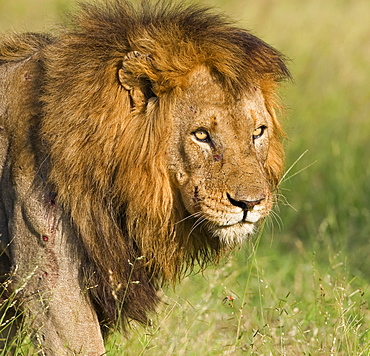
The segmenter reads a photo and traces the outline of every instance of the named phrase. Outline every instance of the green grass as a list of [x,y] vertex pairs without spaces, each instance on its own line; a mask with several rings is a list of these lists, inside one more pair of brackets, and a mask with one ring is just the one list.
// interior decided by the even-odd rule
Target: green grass
[[[366,355],[370,352],[368,303],[367,290],[361,289],[360,285],[367,289],[367,283],[356,279],[349,273],[346,263],[347,256],[338,253],[327,265],[318,265],[315,253],[304,250],[293,255],[290,251],[274,251],[269,244],[261,241],[257,251],[244,250],[239,253],[236,260],[225,264],[220,268],[209,270],[205,276],[198,275],[187,279],[176,292],[167,292],[162,312],[158,314],[152,326],[145,328],[135,328],[129,339],[120,338],[108,346],[108,355],[130,355],[134,354],[157,355],[236,355]],[[230,295],[234,300],[229,300]]]
[[[262,234],[216,267],[186,279],[174,290],[163,290],[163,303],[151,326],[144,327],[133,324],[128,338],[114,333],[107,345],[108,355],[370,355],[369,277],[370,273],[370,166],[369,162],[370,136],[370,65],[369,17],[370,3],[366,0],[349,1],[341,0],[320,1],[274,0],[245,1],[236,0],[215,3],[241,21],[243,25],[279,49],[291,59],[290,66],[295,82],[283,88],[282,95],[287,106],[288,119],[284,121],[290,138],[286,143],[288,168],[306,152],[291,170],[282,185],[279,212],[280,219],[269,219]],[[63,1],[38,0],[30,5],[28,1],[6,2],[0,0],[0,29],[10,29],[13,20],[17,28],[42,29],[66,7]],[[26,9],[37,7],[46,17],[28,17]]]

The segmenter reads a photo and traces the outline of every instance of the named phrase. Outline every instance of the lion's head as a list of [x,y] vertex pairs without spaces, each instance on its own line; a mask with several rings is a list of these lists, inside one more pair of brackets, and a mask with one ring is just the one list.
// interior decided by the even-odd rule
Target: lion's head
[[[45,61],[44,116],[42,127],[50,155],[50,180],[56,192],[58,201],[64,208],[80,238],[91,268],[90,273],[99,288],[91,290],[95,299],[109,317],[113,318],[115,301],[110,292],[112,284],[130,286],[120,289],[124,298],[124,314],[141,320],[155,300],[155,286],[159,280],[174,280],[196,261],[201,264],[214,260],[223,250],[240,242],[253,232],[255,223],[268,214],[272,206],[272,193],[282,172],[283,153],[280,139],[283,133],[275,114],[276,105],[275,90],[277,82],[290,76],[280,53],[246,31],[230,25],[223,17],[197,7],[157,6],[154,10],[144,5],[139,10],[119,1],[102,9],[92,5],[83,5],[84,10],[76,17],[69,31],[64,32],[44,52]],[[137,284],[127,283],[130,278],[141,282]],[[134,298],[141,293],[140,300]]]
[[[188,85],[177,99],[172,115],[174,123],[169,152],[169,168],[175,189],[179,191],[187,215],[191,214],[193,218],[192,224],[202,230],[203,238],[220,240],[221,245],[234,245],[253,233],[255,223],[268,214],[272,206],[272,196],[271,189],[275,183],[269,176],[271,160],[282,159],[280,154],[276,157],[275,147],[269,145],[275,141],[276,125],[265,104],[265,99],[260,88],[256,86],[253,90],[239,93],[236,97],[229,94],[210,74],[206,67],[196,68],[190,76]],[[277,175],[281,173],[281,160],[277,171],[273,172]]]

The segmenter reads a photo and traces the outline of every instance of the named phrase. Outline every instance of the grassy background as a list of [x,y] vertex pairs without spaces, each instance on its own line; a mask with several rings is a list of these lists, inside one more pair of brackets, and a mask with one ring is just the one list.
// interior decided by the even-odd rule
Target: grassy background
[[[308,1],[290,0],[239,0],[219,1],[215,0],[204,4],[218,6],[266,41],[279,49],[291,59],[290,66],[295,82],[286,86],[282,92],[288,115],[285,124],[289,137],[287,143],[287,168],[292,166],[282,186],[278,217],[267,220],[263,233],[217,267],[186,279],[175,291],[163,290],[164,300],[160,313],[153,317],[153,325],[145,328],[132,324],[133,329],[127,339],[115,333],[107,345],[109,355],[366,355],[370,354],[369,278],[370,274],[370,166],[369,162],[370,142],[370,64],[370,2],[366,0],[312,0]],[[0,30],[44,30],[75,2],[60,0],[0,0]],[[23,348],[23,354],[32,353]]]

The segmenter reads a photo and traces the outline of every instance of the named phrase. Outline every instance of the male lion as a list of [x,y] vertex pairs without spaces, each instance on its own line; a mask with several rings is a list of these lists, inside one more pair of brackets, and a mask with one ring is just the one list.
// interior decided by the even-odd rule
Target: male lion
[[272,207],[272,194],[282,173],[283,150],[280,140],[283,133],[275,114],[277,103],[275,91],[278,82],[290,77],[282,55],[250,33],[231,24],[223,17],[203,8],[170,4],[151,6],[144,1],[138,8],[123,1],[113,0],[105,5],[83,4],[66,27],[54,35],[26,33],[7,37],[0,44],[0,233],[3,250],[0,260],[5,292],[12,293],[19,302],[17,306],[45,355],[100,355],[105,353],[101,329],[121,320],[125,323],[131,318],[145,323],[147,313],[153,310],[158,300],[156,292],[162,283],[175,282],[196,263],[204,266],[245,239],[253,232],[255,223],[266,216]]

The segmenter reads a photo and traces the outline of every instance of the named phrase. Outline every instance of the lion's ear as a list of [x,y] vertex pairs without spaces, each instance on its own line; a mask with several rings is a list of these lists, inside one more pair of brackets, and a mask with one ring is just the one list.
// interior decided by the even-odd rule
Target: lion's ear
[[145,107],[149,99],[156,96],[153,91],[152,84],[147,74],[152,66],[153,58],[149,55],[143,55],[135,50],[126,55],[122,62],[122,68],[119,69],[118,74],[119,80],[123,88],[128,91],[131,102],[131,106],[140,110]]

